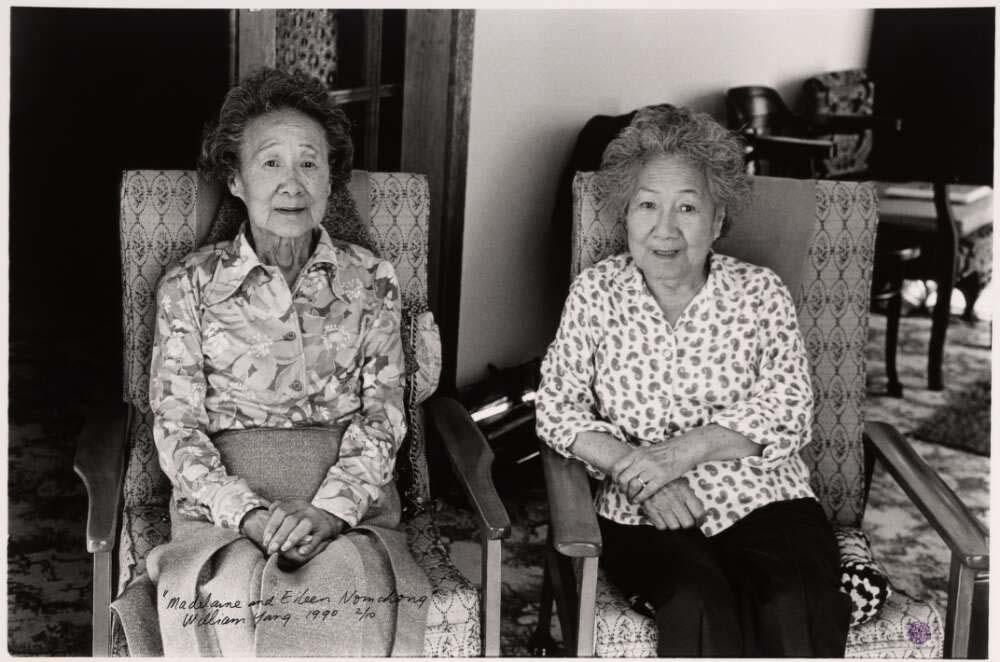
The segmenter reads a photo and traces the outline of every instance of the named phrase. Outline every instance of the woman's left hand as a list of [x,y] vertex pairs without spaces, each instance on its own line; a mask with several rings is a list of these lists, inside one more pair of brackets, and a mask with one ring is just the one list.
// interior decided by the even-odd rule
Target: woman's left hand
[[664,488],[642,503],[641,508],[656,528],[660,530],[669,529],[673,530],[691,528],[698,524],[704,513],[704,506],[691,489],[686,478],[682,477],[668,484]]
[[655,444],[636,448],[616,462],[612,469],[612,476],[615,481],[626,494],[631,503],[641,503],[661,490],[664,486],[680,477],[698,463],[698,449],[696,444],[684,443],[686,435],[681,436]]
[[272,503],[269,518],[264,529],[262,544],[268,555],[280,552],[283,558],[294,564],[305,563],[319,553],[346,528],[346,523],[341,519],[303,500],[291,499]]

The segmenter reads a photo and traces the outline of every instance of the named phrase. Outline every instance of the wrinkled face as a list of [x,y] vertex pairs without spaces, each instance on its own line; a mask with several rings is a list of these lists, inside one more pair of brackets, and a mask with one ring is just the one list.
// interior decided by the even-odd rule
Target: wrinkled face
[[230,191],[245,203],[251,224],[284,237],[297,237],[317,227],[322,221],[331,187],[327,144],[324,131],[318,122],[298,111],[283,109],[257,117],[250,121],[244,131],[240,156],[240,169],[229,184]]
[[714,204],[703,172],[685,159],[674,156],[665,156],[648,161],[639,172],[636,192],[629,202],[627,213],[627,230],[629,251],[648,281],[659,281],[673,286],[680,285],[700,286],[711,246],[721,231],[725,209]]

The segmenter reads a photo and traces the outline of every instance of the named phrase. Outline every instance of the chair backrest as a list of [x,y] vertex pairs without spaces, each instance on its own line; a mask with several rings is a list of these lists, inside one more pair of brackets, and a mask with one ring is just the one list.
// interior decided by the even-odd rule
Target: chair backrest
[[[120,588],[141,568],[147,551],[165,540],[170,531],[167,513],[171,487],[160,469],[152,433],[152,417],[148,403],[149,371],[155,319],[155,294],[159,280],[168,267],[205,242],[233,238],[245,211],[218,187],[207,183],[193,171],[158,171],[136,170],[124,172],[121,183],[120,232],[122,267],[124,345],[124,401],[131,406],[122,531],[119,548]],[[401,287],[403,306],[403,339],[408,373],[407,400],[409,434],[397,458],[397,478],[404,504],[404,514],[420,508],[429,497],[429,491],[422,417],[417,402],[426,394],[428,378],[436,384],[437,374],[419,376],[417,371],[434,372],[435,368],[417,360],[426,334],[418,333],[418,318],[427,311],[427,266],[429,199],[428,183],[422,174],[353,172],[348,195],[333,196],[323,225],[332,236],[365,246],[393,264]]]
[[803,84],[807,111],[812,115],[871,116],[874,112],[875,86],[864,69],[852,69],[827,72],[807,79]]
[[[812,487],[832,520],[845,525],[859,525],[864,505],[863,430],[863,406],[865,395],[865,356],[872,261],[877,215],[875,191],[871,183],[800,180],[760,177],[754,178],[754,198],[750,208],[733,222],[730,234],[716,245],[720,252],[774,269],[792,292],[808,354],[815,398],[813,440],[801,453],[811,471]],[[571,275],[627,248],[624,219],[608,205],[608,196],[593,173],[577,173],[573,186],[574,208]]]
[[763,86],[742,86],[728,89],[726,93],[727,120],[729,128],[734,130],[759,134],[783,133],[783,129],[792,123],[792,114],[777,91],[772,88]]
[[[807,79],[803,85],[807,117],[818,120],[823,116],[858,117],[870,117],[874,115],[875,85],[864,69],[852,69],[824,73]],[[834,142],[834,154],[822,164],[822,176],[830,179],[846,175],[863,176],[869,172],[874,133],[870,127],[853,133],[834,133],[829,136]]]

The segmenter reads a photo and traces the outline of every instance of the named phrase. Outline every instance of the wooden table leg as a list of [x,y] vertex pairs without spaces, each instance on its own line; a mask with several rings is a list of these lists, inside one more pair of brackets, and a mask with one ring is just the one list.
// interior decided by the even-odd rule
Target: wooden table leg
[[937,301],[933,311],[933,315],[928,357],[928,389],[935,391],[944,390],[943,379],[943,354],[950,314],[951,295],[954,287],[951,279],[947,278],[938,279]]
[[959,235],[948,198],[947,186],[940,180],[934,182],[934,203],[937,216],[937,231],[934,239],[936,252],[934,271],[938,287],[936,304],[934,309],[928,357],[928,389],[933,390],[944,390],[942,373],[944,348],[950,313],[951,296],[955,282],[959,243]]

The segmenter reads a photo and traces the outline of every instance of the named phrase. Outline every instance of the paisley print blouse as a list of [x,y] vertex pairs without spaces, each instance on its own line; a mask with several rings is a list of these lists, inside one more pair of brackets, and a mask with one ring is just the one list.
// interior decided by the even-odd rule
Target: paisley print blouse
[[[572,445],[580,431],[601,431],[634,445],[654,444],[711,422],[738,432],[763,447],[761,456],[702,463],[684,475],[707,511],[698,526],[707,536],[715,535],[762,505],[813,495],[799,450],[811,440],[812,394],[805,351],[793,304],[786,287],[772,271],[718,254],[711,254],[708,280],[672,327],[667,321],[631,256],[624,254],[609,258],[580,273],[570,289],[556,337],[545,356],[537,402],[537,428],[540,438],[562,455],[572,458]],[[604,480],[596,498],[597,513],[622,524],[652,524],[610,479]],[[587,465],[594,478],[605,479],[600,469]]]
[[245,225],[235,240],[200,248],[167,272],[159,285],[149,400],[154,414],[154,436],[161,466],[172,483],[180,512],[234,528],[251,508],[268,504],[239,477],[228,475],[210,438],[219,431],[248,428],[346,425],[338,458],[313,499],[313,504],[355,525],[392,477],[395,455],[405,433],[403,402],[404,371],[400,329],[400,296],[393,266],[353,244],[332,241],[322,228],[315,251],[291,289],[277,267],[262,265],[248,241]]

